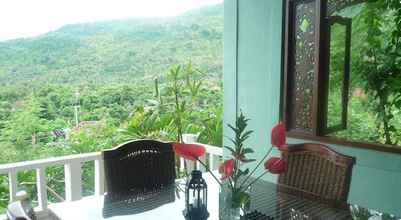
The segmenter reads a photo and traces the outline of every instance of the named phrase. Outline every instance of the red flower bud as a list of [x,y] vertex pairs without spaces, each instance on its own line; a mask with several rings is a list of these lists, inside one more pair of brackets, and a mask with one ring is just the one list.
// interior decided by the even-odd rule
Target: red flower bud
[[269,171],[270,173],[275,174],[280,174],[286,172],[287,168],[287,163],[284,159],[277,157],[271,157],[266,161],[264,165],[265,169]]
[[176,143],[171,144],[173,145],[174,152],[179,156],[185,158],[185,159],[194,161],[198,158],[204,155],[206,150],[205,149],[202,145],[194,144]]
[[227,160],[222,164],[220,165],[219,169],[219,173],[222,174],[222,178],[221,179],[223,180],[232,176],[233,175],[234,167],[235,162],[234,159],[229,159],[231,160]]
[[281,121],[280,123],[273,127],[271,131],[271,143],[272,145],[280,148],[282,145],[286,144],[286,130],[284,125]]

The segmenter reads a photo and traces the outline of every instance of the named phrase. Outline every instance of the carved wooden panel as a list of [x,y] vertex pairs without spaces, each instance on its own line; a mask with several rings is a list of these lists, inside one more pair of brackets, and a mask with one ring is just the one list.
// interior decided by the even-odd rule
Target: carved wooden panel
[[315,58],[316,44],[316,5],[315,1],[306,1],[304,2],[299,2],[294,5],[294,27],[293,31],[294,37],[292,46],[294,52],[292,74],[292,98],[291,102],[292,104],[291,129],[302,130],[308,132],[312,131],[313,115],[314,85],[316,74],[315,70],[316,62]]
[[367,1],[365,0],[328,0],[327,10],[328,14],[328,15],[332,15],[336,12],[340,11],[345,8],[349,6],[350,6],[361,3]]

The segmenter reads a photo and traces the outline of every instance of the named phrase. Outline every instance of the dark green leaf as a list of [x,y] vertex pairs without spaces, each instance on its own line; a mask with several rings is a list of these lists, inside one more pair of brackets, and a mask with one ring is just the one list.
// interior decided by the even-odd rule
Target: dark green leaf
[[242,162],[247,163],[253,162],[257,160],[255,159],[244,159],[246,160],[242,160]]
[[254,153],[254,150],[251,148],[245,148],[245,150],[244,148],[242,152],[245,154],[252,153]]
[[226,146],[223,147],[227,149],[234,155],[235,155],[235,151],[230,147]]

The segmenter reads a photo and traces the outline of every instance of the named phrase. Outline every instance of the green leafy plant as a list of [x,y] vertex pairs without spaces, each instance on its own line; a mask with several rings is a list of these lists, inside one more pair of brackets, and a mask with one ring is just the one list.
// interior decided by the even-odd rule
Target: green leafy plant
[[365,82],[365,86],[370,96],[376,114],[378,129],[381,133],[385,144],[397,144],[394,140],[394,136],[398,131],[393,122],[395,110],[401,108],[401,75],[401,32],[400,28],[401,20],[401,2],[394,0],[389,1],[379,1],[366,4],[366,9],[363,16],[366,27],[367,34],[365,36],[360,67],[361,75]]
[[[222,179],[226,181],[231,192],[232,207],[237,208],[247,206],[250,200],[250,196],[247,190],[258,180],[267,173],[278,174],[285,172],[287,165],[284,159],[276,157],[272,157],[265,161],[265,160],[270,154],[274,146],[277,146],[279,149],[285,145],[285,129],[282,123],[275,126],[272,130],[272,145],[266,154],[252,170],[251,172],[249,168],[243,168],[245,164],[254,162],[256,160],[249,157],[254,152],[252,148],[247,146],[246,142],[250,137],[253,132],[252,130],[247,130],[248,123],[249,119],[244,116],[242,112],[237,118],[234,126],[229,124],[229,126],[234,133],[234,137],[229,139],[231,140],[233,147],[224,146],[231,154],[231,159],[226,160],[220,167],[219,170],[223,177]],[[255,172],[264,161],[265,163],[265,172],[250,181],[250,179]]]
[[[174,124],[176,128],[177,134],[177,141],[181,142],[183,141],[182,136],[185,129],[185,118],[189,118],[192,112],[198,107],[197,102],[197,98],[202,84],[200,80],[196,78],[198,70],[194,69],[191,62],[189,63],[183,66],[179,65],[175,65],[170,68],[168,72],[167,94],[170,95],[170,100],[172,100],[172,105],[173,107],[171,111],[172,112]],[[192,121],[192,123],[196,123],[196,121]]]

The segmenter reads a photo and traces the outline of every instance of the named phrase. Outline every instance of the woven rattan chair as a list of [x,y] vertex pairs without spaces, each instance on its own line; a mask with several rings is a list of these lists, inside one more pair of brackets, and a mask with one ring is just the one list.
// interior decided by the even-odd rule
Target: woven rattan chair
[[139,140],[135,141],[130,141],[120,145],[113,149],[104,151],[102,153],[104,161],[106,184],[106,190],[108,195],[123,195],[153,191],[170,184],[174,183],[175,177],[175,156],[171,144],[152,140]]
[[306,143],[304,144],[290,145],[282,151],[282,157],[286,159],[288,163],[288,168],[287,172],[279,176],[279,190],[296,195],[319,201],[332,206],[341,207],[346,207],[352,173],[352,169],[355,162],[355,158],[338,153],[326,146],[319,144]]

